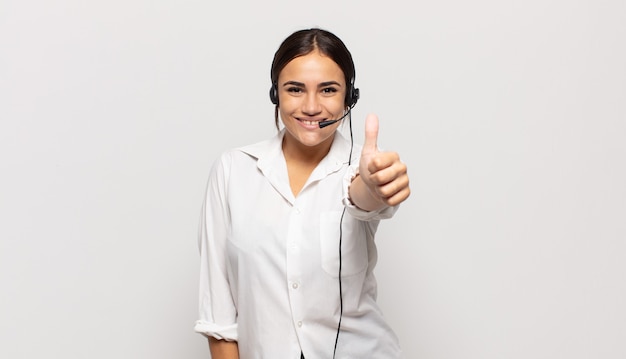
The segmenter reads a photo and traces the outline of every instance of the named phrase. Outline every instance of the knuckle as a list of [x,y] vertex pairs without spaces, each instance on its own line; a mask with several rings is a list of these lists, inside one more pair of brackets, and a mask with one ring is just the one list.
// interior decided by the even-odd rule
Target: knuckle
[[378,172],[371,174],[370,179],[371,179],[373,183],[379,184],[382,183],[383,179],[383,174]]

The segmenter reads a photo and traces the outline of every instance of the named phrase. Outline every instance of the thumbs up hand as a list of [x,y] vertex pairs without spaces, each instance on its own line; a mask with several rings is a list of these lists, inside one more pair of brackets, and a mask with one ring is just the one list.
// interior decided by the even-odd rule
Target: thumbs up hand
[[409,182],[406,165],[400,161],[399,155],[395,152],[379,152],[377,145],[377,141],[379,125],[378,116],[371,114],[366,117],[365,128],[365,139],[359,163],[359,175],[353,181],[350,187],[350,199],[359,208],[369,211],[376,210],[388,206],[394,206],[399,204],[409,197],[410,193]]

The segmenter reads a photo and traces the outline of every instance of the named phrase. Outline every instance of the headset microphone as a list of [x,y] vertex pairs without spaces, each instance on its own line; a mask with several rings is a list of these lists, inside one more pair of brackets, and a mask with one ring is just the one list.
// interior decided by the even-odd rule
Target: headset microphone
[[323,128],[333,124],[343,119],[343,117],[341,118],[336,120],[326,121],[321,121],[317,124],[319,124],[319,128]]
[[333,124],[340,121],[350,114],[353,107],[354,107],[354,103],[353,105],[349,107],[348,111],[341,117],[339,119],[323,121],[318,122],[319,128],[323,128]]

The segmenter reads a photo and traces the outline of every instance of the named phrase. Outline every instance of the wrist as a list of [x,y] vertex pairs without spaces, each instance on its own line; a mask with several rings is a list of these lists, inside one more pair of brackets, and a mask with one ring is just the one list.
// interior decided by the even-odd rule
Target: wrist
[[364,180],[362,176],[357,173],[353,178],[350,186],[348,198],[352,204],[361,209],[367,211],[375,211],[383,208],[387,205],[383,200]]

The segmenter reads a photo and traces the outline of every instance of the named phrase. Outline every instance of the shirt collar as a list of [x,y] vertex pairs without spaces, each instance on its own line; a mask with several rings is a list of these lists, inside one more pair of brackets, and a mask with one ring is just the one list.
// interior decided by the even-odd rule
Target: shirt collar
[[[271,138],[262,142],[240,148],[241,151],[257,159],[257,167],[269,180],[272,184],[283,196],[289,200],[293,200],[293,196],[289,184],[286,164],[282,150],[282,143],[285,132],[284,128]],[[343,166],[348,164],[348,160],[351,144],[339,131],[337,131],[328,154],[321,161],[312,173],[307,183],[320,180],[331,174],[340,170]],[[352,164],[356,161],[354,152],[352,154]]]
[[[241,151],[257,159],[257,165],[259,169],[264,170],[273,164],[277,157],[282,158],[284,163],[284,157],[282,151],[282,143],[286,129],[283,129],[274,136],[268,140],[240,148]],[[320,163],[317,167],[323,167],[327,171],[333,172],[341,168],[341,166],[348,163],[348,158],[350,154],[351,143],[338,131],[337,131],[329,152]],[[354,152],[352,154],[352,164],[356,160]]]

